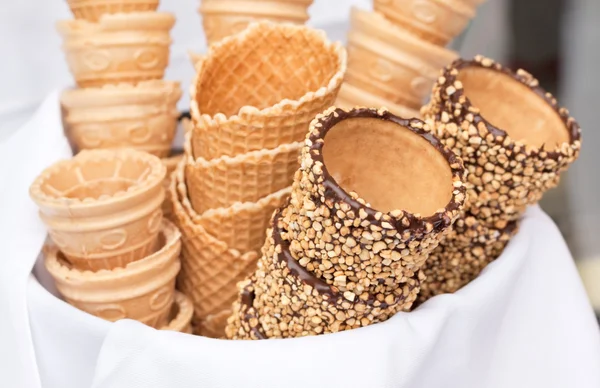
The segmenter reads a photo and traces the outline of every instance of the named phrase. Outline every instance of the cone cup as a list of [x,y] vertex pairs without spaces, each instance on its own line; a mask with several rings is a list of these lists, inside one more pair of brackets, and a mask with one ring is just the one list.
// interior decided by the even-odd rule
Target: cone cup
[[173,175],[173,180],[169,189],[169,195],[173,204],[175,222],[182,234],[182,271],[178,280],[179,288],[194,302],[194,313],[193,324],[195,328],[195,333],[216,338],[224,336],[224,319],[214,318],[224,315],[229,315],[231,311],[231,305],[237,295],[236,284],[252,272],[255,268],[258,255],[257,251],[241,252],[231,248],[207,232],[203,226],[194,222],[197,215],[193,210],[188,198],[183,171],[185,161],[182,161]]
[[459,0],[415,0],[411,1],[393,0],[374,0],[374,9],[396,24],[403,27],[424,40],[440,46],[445,46],[456,37],[461,34],[475,14],[475,5]]
[[30,187],[30,195],[40,208],[40,217],[49,229],[50,236],[69,262],[79,269],[99,270],[122,267],[131,262],[144,258],[155,250],[162,219],[161,205],[164,197],[162,182],[165,176],[165,168],[157,157],[141,152],[128,149],[83,151],[72,159],[56,163],[41,173]]
[[346,56],[342,45],[328,42],[323,32],[296,25],[262,22],[254,23],[242,33],[225,39],[211,47],[205,59],[196,65],[197,74],[191,89],[191,115],[195,125],[191,141],[193,156],[210,160],[224,155],[232,156],[263,149],[273,149],[281,145],[301,141],[305,135],[311,120],[334,102],[346,69]]
[[63,47],[69,67],[79,87],[96,87],[124,82],[135,83],[146,80],[162,79],[167,66],[171,41],[169,33],[175,22],[174,16],[167,13],[144,12],[122,14],[102,15],[96,24],[83,20],[65,20],[57,23],[57,28],[63,38]]
[[[167,193],[172,179],[172,174],[183,157],[183,153],[175,153],[168,157],[161,160],[166,169],[166,175],[163,181],[163,187]],[[163,216],[172,221],[173,215],[173,206],[170,199],[170,195],[165,195],[165,197],[162,206]]]
[[111,321],[129,318],[134,319],[153,327],[158,328],[167,325],[174,298],[175,278],[180,269],[179,255],[181,247],[179,231],[169,222],[165,220],[162,224],[161,233],[159,237],[159,250],[141,260],[129,264],[125,267],[111,270],[102,270],[94,273],[73,268],[56,247],[47,247],[45,265],[56,282],[57,289],[71,305],[96,316]]
[[170,320],[168,324],[160,329],[163,330],[176,331],[189,334],[192,333],[191,321],[193,314],[193,305],[190,299],[182,293],[176,291],[170,314]]
[[469,172],[467,185],[469,200],[467,210],[481,222],[497,229],[504,229],[508,223],[519,219],[527,206],[538,202],[546,191],[558,184],[560,174],[578,157],[581,145],[581,129],[566,109],[559,106],[555,98],[540,87],[537,80],[527,72],[519,70],[515,73],[487,58],[478,56],[473,60],[458,60],[447,67],[434,87],[432,99],[422,112],[437,136],[463,160]]
[[[299,168],[298,160],[299,152],[302,142],[289,144],[285,144],[271,150],[265,150],[253,151],[233,157],[224,156],[208,161],[202,158],[192,159],[186,158],[185,174],[191,201],[194,208],[199,214],[211,209],[229,207],[238,202],[255,202],[271,194],[290,186],[295,172]],[[188,146],[191,133],[187,133],[188,141]]]
[[264,1],[248,0],[204,0],[201,4],[199,11],[202,17],[204,30],[207,40],[208,45],[215,43],[228,36],[236,34],[242,31],[251,23],[255,21],[266,20],[277,22],[285,22],[303,24],[308,20],[309,16],[307,11],[308,7],[312,4],[313,0],[268,0]]
[[[351,29],[348,35],[348,67],[345,83],[396,105],[405,106],[413,110],[418,110],[430,92],[431,88],[439,73],[439,68],[447,65],[457,58],[457,54],[453,51],[424,42],[396,26],[377,13],[353,8],[351,14]],[[363,103],[356,101],[352,105]]]
[[61,97],[61,103],[64,113],[64,122],[68,136],[79,150],[86,149],[111,148],[128,147],[148,152],[159,157],[164,157],[169,154],[177,126],[178,109],[176,105],[182,93],[179,83],[155,80],[142,82],[136,85],[127,84],[107,85],[100,88],[71,89],[64,91]]
[[84,19],[93,22],[95,22],[106,14],[141,12],[151,12],[156,10],[159,4],[159,0],[67,0],[67,1],[72,12],[76,19]]

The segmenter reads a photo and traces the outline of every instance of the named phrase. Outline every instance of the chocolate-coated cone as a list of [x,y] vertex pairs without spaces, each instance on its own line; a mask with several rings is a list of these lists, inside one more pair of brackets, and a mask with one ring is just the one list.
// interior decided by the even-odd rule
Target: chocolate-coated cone
[[109,14],[123,13],[142,12],[151,12],[156,10],[159,4],[159,0],[67,0],[67,1],[72,12],[76,19],[84,19],[93,22],[97,21],[102,15]]
[[179,172],[174,173],[169,192],[174,211],[174,221],[181,231],[182,235],[182,271],[178,280],[179,288],[194,302],[194,316],[193,323],[197,334],[218,338],[224,336],[224,321],[214,318],[224,315],[229,315],[231,311],[231,304],[237,296],[236,284],[252,272],[255,268],[258,255],[257,251],[243,252],[230,248],[222,241],[209,234],[201,224],[195,223],[194,218],[198,216],[193,210],[188,198],[187,190],[183,175],[184,160],[179,166]]
[[203,26],[208,45],[215,43],[228,36],[236,34],[242,31],[251,23],[255,21],[265,20],[269,20],[273,22],[285,22],[301,24],[305,23],[309,17],[307,10],[314,0],[265,0],[261,1],[251,0],[237,0],[233,1],[227,0],[203,0],[200,7],[199,11],[202,16]]
[[55,247],[47,247],[45,263],[46,267],[55,280],[58,290],[70,304],[84,311],[110,321],[128,318],[136,320],[156,328],[162,327],[168,323],[174,298],[175,278],[180,269],[179,255],[181,247],[179,231],[169,222],[165,220],[162,224],[161,234],[159,238],[159,250],[141,260],[129,264],[123,268],[93,272],[77,270],[67,262],[61,252]]
[[462,0],[426,0],[412,1],[410,5],[403,1],[383,0],[374,0],[374,7],[375,11],[382,13],[386,18],[424,40],[440,46],[445,46],[456,37],[461,34],[475,14],[476,6]]
[[61,104],[64,110],[64,122],[68,136],[79,150],[90,149],[128,147],[148,152],[159,157],[165,157],[169,154],[177,126],[178,111],[176,105],[182,93],[179,83],[159,80],[141,82],[136,85],[128,84],[108,85],[98,88],[68,89],[61,94]]
[[129,149],[93,150],[82,151],[72,159],[56,163],[42,172],[30,187],[30,195],[40,209],[40,217],[49,229],[50,236],[69,262],[79,269],[95,270],[122,267],[128,263],[144,258],[155,250],[162,217],[161,205],[164,197],[162,182],[165,177],[165,168],[157,157],[146,153]]
[[174,16],[167,13],[145,12],[122,14],[107,14],[100,17],[97,23],[80,20],[65,20],[58,22],[57,27],[63,38],[63,48],[69,68],[79,87],[96,87],[124,82],[135,83],[146,80],[162,79],[169,60],[169,47],[171,43],[169,32],[175,22]]
[[234,156],[252,151],[275,148],[283,144],[290,144],[302,140],[314,116],[333,104],[342,81],[346,67],[346,52],[340,44],[328,42],[324,33],[304,26],[261,22],[254,23],[242,33],[225,39],[211,47],[205,59],[197,65],[197,73],[191,89],[191,113],[195,126],[192,137],[192,151],[195,158],[202,157],[207,160],[225,155]]

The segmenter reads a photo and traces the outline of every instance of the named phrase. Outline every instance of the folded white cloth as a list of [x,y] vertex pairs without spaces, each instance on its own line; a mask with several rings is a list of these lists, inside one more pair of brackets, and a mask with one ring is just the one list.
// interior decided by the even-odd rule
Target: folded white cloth
[[479,278],[455,294],[435,297],[411,313],[401,313],[384,323],[361,329],[336,334],[288,340],[246,341],[224,341],[154,330],[131,320],[100,326],[99,321],[66,305],[38,286],[30,289],[29,300],[35,344],[40,360],[40,369],[46,387],[66,388],[88,386],[94,366],[93,388],[302,387],[409,387],[414,388],[455,387],[460,388],[505,387],[600,387],[600,336],[598,327],[569,253],[557,228],[538,207],[528,209],[520,231],[499,259],[488,267]]

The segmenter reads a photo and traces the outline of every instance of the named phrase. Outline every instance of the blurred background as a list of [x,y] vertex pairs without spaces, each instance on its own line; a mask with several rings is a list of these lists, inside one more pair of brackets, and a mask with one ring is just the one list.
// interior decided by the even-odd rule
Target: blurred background
[[[537,77],[545,88],[557,95],[560,103],[568,107],[583,129],[584,144],[580,158],[563,177],[560,187],[547,194],[541,206],[551,215],[562,232],[573,254],[595,309],[600,314],[600,226],[596,220],[600,218],[600,151],[600,132],[595,127],[595,118],[600,100],[600,79],[598,67],[600,60],[600,0],[488,0],[479,8],[478,15],[468,30],[454,45],[466,58],[480,53],[513,67],[522,67]],[[3,0],[0,5],[0,52],[4,54],[0,69],[0,142],[7,138],[28,119],[46,96],[54,90],[60,90],[73,84],[60,48],[61,41],[54,27],[56,20],[72,18],[65,0]],[[198,13],[199,0],[161,0],[160,10],[176,13],[177,23],[172,32],[174,42],[166,78],[181,81],[186,92],[193,73],[187,51],[205,52],[205,41]],[[365,8],[371,8],[371,0],[315,0],[310,10],[311,18],[309,24],[326,30],[332,40],[344,40],[348,29],[349,7],[355,5]],[[188,110],[189,98],[186,93],[179,104],[181,111]]]

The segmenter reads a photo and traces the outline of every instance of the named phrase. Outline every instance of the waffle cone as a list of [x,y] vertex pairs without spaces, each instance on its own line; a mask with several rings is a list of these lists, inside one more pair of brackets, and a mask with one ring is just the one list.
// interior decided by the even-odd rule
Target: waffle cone
[[164,157],[169,154],[177,126],[178,111],[176,105],[182,93],[179,83],[155,80],[142,82],[136,85],[127,84],[107,85],[100,88],[71,89],[63,92],[61,99],[64,115],[64,122],[67,134],[78,150],[89,149],[126,147],[148,152],[159,157]]
[[263,1],[249,0],[204,0],[201,4],[199,11],[202,17],[203,25],[208,45],[215,43],[228,36],[236,34],[242,31],[252,22],[262,20],[267,20],[275,22],[286,22],[302,24],[308,20],[309,16],[307,11],[308,7],[312,4],[312,0],[269,0]]
[[176,291],[170,314],[170,320],[168,324],[160,329],[164,330],[175,331],[191,334],[192,332],[191,322],[193,314],[193,304],[189,298],[180,292]]
[[196,67],[197,73],[191,89],[191,113],[195,126],[191,140],[194,156],[210,160],[224,155],[231,156],[262,149],[273,149],[281,145],[301,141],[305,135],[309,124],[316,114],[333,104],[342,81],[346,67],[346,56],[342,45],[328,42],[323,32],[302,26],[262,22],[254,23],[242,33],[227,38],[211,47],[207,56]]
[[79,87],[94,87],[125,82],[135,83],[140,81],[163,78],[165,69],[168,64],[170,40],[169,32],[175,22],[175,17],[167,13],[139,12],[125,14],[103,15],[96,24],[82,20],[67,20],[58,22],[57,27],[63,38],[63,47],[69,67]]
[[49,229],[50,236],[68,260],[79,269],[99,270],[122,267],[128,263],[141,259],[155,250],[162,217],[161,205],[164,197],[164,190],[161,184],[165,176],[165,168],[157,157],[141,152],[128,149],[83,151],[72,159],[56,163],[40,174],[30,188],[30,195],[40,208],[40,217]]
[[440,46],[445,46],[465,29],[470,20],[475,16],[475,5],[461,0],[425,0],[413,1],[410,6],[403,2],[396,2],[388,0],[375,0],[374,5],[374,9],[396,24],[404,28],[424,40]]
[[147,11],[149,12],[154,11],[158,8],[159,0],[67,0],[67,1],[72,12],[76,19],[83,19],[94,22],[106,14],[141,12]]
[[188,198],[187,190],[183,174],[183,161],[174,174],[169,191],[169,195],[173,204],[175,222],[182,234],[182,271],[178,280],[179,287],[194,303],[194,320],[195,332],[217,338],[224,336],[224,323],[220,325],[221,320],[215,318],[230,310],[231,306],[237,295],[236,284],[256,268],[257,251],[243,252],[230,248],[222,241],[209,234],[203,226],[193,220],[198,216],[193,210]]
[[165,220],[162,224],[161,234],[159,238],[159,250],[141,260],[129,264],[125,267],[111,270],[102,270],[97,272],[81,271],[72,267],[56,247],[47,247],[45,265],[56,282],[57,289],[70,304],[84,311],[110,321],[128,318],[137,320],[155,328],[159,328],[167,325],[174,298],[175,278],[180,269],[179,253],[181,248],[180,233],[171,223]]
[[421,116],[420,112],[405,106],[396,104],[390,101],[373,94],[372,94],[346,82],[345,82],[340,89],[335,105],[346,110],[361,106],[382,107],[389,109],[389,111],[399,116],[409,118],[420,118]]
[[186,162],[185,174],[191,201],[194,208],[199,214],[211,209],[228,207],[237,202],[255,202],[268,195],[290,186],[295,172],[299,168],[298,159],[301,142],[289,144],[285,144],[271,150],[265,150],[253,151],[233,157],[225,156],[210,160],[199,158],[195,160],[187,157]]
[[354,8],[351,14],[351,28],[348,38],[348,67],[345,82],[362,90],[398,105],[405,106],[414,110],[418,110],[430,92],[433,84],[437,78],[440,68],[452,62],[458,55],[453,51],[424,42],[396,26],[377,13],[359,10]]

